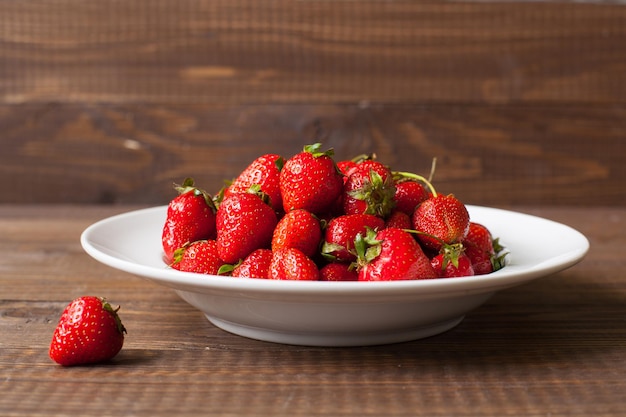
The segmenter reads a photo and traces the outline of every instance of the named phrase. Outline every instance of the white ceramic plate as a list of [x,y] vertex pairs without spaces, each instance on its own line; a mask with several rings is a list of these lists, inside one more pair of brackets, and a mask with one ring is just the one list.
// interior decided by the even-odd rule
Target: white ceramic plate
[[254,339],[289,344],[319,346],[352,346],[394,343],[428,337],[448,330],[460,323],[465,314],[482,304],[497,291],[515,286],[565,269],[579,262],[589,250],[589,242],[581,233],[565,225],[531,215],[491,208],[468,206],[471,220],[486,225],[495,237],[499,237],[509,254],[504,268],[491,274],[472,277],[411,281],[377,282],[315,282],[233,278],[180,272],[167,267],[162,259],[161,234],[166,215],[166,206],[161,206],[122,214],[102,220],[88,227],[81,236],[82,246],[89,255],[108,266],[139,276],[173,289],[182,299],[203,312],[214,325],[229,332]]

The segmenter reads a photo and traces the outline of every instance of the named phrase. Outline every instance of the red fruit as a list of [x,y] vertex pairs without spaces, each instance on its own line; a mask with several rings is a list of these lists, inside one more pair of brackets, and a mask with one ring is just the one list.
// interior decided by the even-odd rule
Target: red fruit
[[226,263],[218,257],[217,246],[216,240],[200,240],[188,244],[177,250],[174,254],[174,259],[171,266],[174,269],[186,272],[191,272],[214,275],[218,275],[221,267]]
[[273,232],[278,220],[275,211],[257,194],[248,192],[233,194],[223,200],[218,209],[216,217],[217,231],[217,249],[219,257],[226,263],[233,264],[246,257],[253,251],[260,248],[269,248]]
[[358,275],[356,271],[351,264],[333,262],[326,265],[320,269],[320,281],[358,281]]
[[50,358],[64,366],[98,363],[109,360],[116,356],[123,346],[125,329],[117,313],[119,307],[115,309],[103,298],[90,296],[84,296],[74,300],[64,309],[53,335],[49,351]]
[[186,177],[182,185],[174,187],[180,193],[168,204],[166,220],[162,232],[162,245],[167,263],[171,263],[175,251],[187,243],[198,240],[215,238],[216,228],[216,209],[210,196],[204,191],[194,186],[194,180]]
[[367,160],[371,160],[375,159],[375,154],[362,154],[355,157],[350,160],[344,160],[337,162],[337,166],[339,170],[344,176],[344,182],[350,174],[353,169],[357,167],[357,165]]
[[455,265],[452,261],[446,261],[443,254],[440,254],[431,259],[432,266],[439,278],[463,277],[475,275],[470,259],[465,255],[460,255]]
[[344,175],[344,183],[347,178],[348,173],[354,168],[356,167],[357,163],[357,162],[349,160],[344,160],[337,162],[337,167],[341,173],[342,174]]
[[295,248],[283,248],[273,252],[268,274],[268,279],[283,280],[291,280],[314,281],[319,280],[319,270],[317,266],[312,260],[299,250]]
[[403,212],[410,216],[412,216],[417,206],[424,201],[428,199],[431,195],[427,188],[419,182],[410,180],[400,180],[395,183],[396,191],[394,197],[396,204],[395,209]]
[[465,253],[471,261],[476,276],[490,273],[503,267],[506,254],[502,255],[497,255],[502,249],[497,240],[494,240],[489,230],[484,226],[478,223],[470,222],[468,233],[462,242],[465,249]]
[[325,152],[318,152],[322,144],[317,144],[305,146],[304,150],[286,161],[280,175],[280,188],[282,196],[283,207],[286,212],[296,209],[304,209],[312,213],[317,214],[328,212],[341,194],[343,186],[343,179],[332,157],[333,153],[332,149]]
[[361,242],[357,242],[357,249],[359,253],[359,270],[358,277],[360,281],[376,281],[409,280],[435,278],[436,274],[431,265],[430,261],[424,253],[420,246],[410,233],[400,229],[392,228],[387,228],[376,233],[376,235],[370,234]]
[[391,212],[395,204],[394,198],[395,192],[395,187],[391,172],[388,167],[379,162],[372,160],[367,160],[360,163],[350,171],[349,175],[344,185],[343,196],[343,209],[345,214],[371,214],[383,218],[387,217]]
[[283,159],[280,155],[274,154],[265,154],[256,159],[245,169],[240,174],[224,192],[224,198],[232,194],[246,192],[255,184],[259,186],[261,191],[268,196],[270,205],[278,212],[282,212],[282,200],[279,183],[280,172],[284,163]]
[[412,223],[411,216],[403,212],[398,210],[394,210],[391,214],[386,220],[385,227],[390,228],[388,227],[393,227],[401,229],[412,229]]
[[271,246],[273,251],[283,248],[292,247],[299,249],[306,255],[311,257],[317,252],[322,235],[320,223],[316,216],[309,212],[303,209],[295,209],[285,214],[278,223],[274,231]]
[[440,251],[444,244],[452,244],[460,242],[467,234],[469,227],[469,214],[464,204],[452,195],[443,195],[439,194],[421,203],[414,212],[412,219],[414,229],[421,232],[418,236],[419,240],[425,247],[436,251]]
[[368,228],[377,231],[382,229],[386,226],[384,220],[376,216],[368,214],[352,214],[350,215],[344,215],[331,219],[326,228],[324,240],[321,251],[324,256],[332,260],[343,262],[351,262],[356,260],[357,256],[355,248],[355,239],[358,234],[365,236]]
[[249,278],[259,278],[263,279],[268,278],[269,267],[272,259],[272,251],[268,249],[257,249],[249,255],[239,264],[235,266],[232,272],[232,277]]
[[463,245],[459,244],[447,245],[443,247],[442,252],[431,259],[431,264],[438,277],[442,278],[461,277],[471,276],[475,275],[471,260],[464,252]]

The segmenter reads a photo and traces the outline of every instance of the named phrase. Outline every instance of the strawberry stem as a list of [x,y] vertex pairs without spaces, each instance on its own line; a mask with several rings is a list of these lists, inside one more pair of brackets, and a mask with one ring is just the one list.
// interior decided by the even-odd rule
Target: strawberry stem
[[435,189],[430,180],[418,174],[412,173],[410,172],[396,171],[392,173],[396,177],[401,177],[416,180],[423,183],[427,186],[433,197],[437,197],[437,193]]
[[334,150],[335,149],[331,148],[324,152],[320,151],[322,144],[320,143],[317,143],[313,144],[304,146],[303,151],[306,152],[310,153],[316,158],[323,156],[327,156],[330,157],[334,156]]
[[215,204],[211,195],[204,190],[195,186],[194,178],[186,177],[181,185],[175,184],[174,185],[175,190],[180,194],[184,194],[188,192],[193,192],[195,196],[202,196],[206,202],[209,207],[215,212],[217,208]]
[[100,297],[100,302],[101,300],[103,310],[104,310],[112,315],[116,323],[117,328],[120,333],[122,334],[127,333],[127,332],[119,317],[117,313],[119,311],[120,307],[119,305],[115,308],[112,307],[105,298]]

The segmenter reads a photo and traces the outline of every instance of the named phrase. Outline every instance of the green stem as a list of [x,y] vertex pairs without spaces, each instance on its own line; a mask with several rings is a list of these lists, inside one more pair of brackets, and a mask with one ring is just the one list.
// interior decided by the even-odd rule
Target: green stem
[[433,197],[437,197],[437,193],[434,187],[430,181],[430,180],[418,174],[413,173],[409,172],[394,172],[394,175],[400,175],[400,176],[416,180],[425,183],[428,188],[432,194]]

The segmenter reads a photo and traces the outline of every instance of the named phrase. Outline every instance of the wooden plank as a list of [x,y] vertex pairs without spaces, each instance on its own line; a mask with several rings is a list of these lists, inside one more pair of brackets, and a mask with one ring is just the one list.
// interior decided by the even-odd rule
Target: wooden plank
[[626,173],[623,161],[626,125],[626,106],[587,106],[393,105],[252,105],[248,106],[204,105],[135,105],[26,104],[0,106],[0,125],[2,148],[0,155],[0,203],[110,203],[165,204],[173,195],[172,184],[190,176],[211,193],[217,192],[225,180],[232,179],[255,158],[263,153],[276,152],[288,157],[299,151],[306,144],[321,141],[325,147],[334,147],[337,160],[350,158],[361,153],[376,153],[379,159],[397,170],[407,170],[427,175],[433,158],[438,158],[435,183],[441,192],[453,192],[468,203],[499,206],[518,204],[625,205],[626,199],[623,189]]
[[626,25],[626,7],[612,3],[550,2],[338,1],[308,1],[202,0],[177,2],[160,0],[82,2],[74,0],[34,0],[26,2],[0,2],[0,103],[57,102],[150,102],[231,104],[322,103],[446,103],[450,102],[489,103],[624,103],[626,95]]

